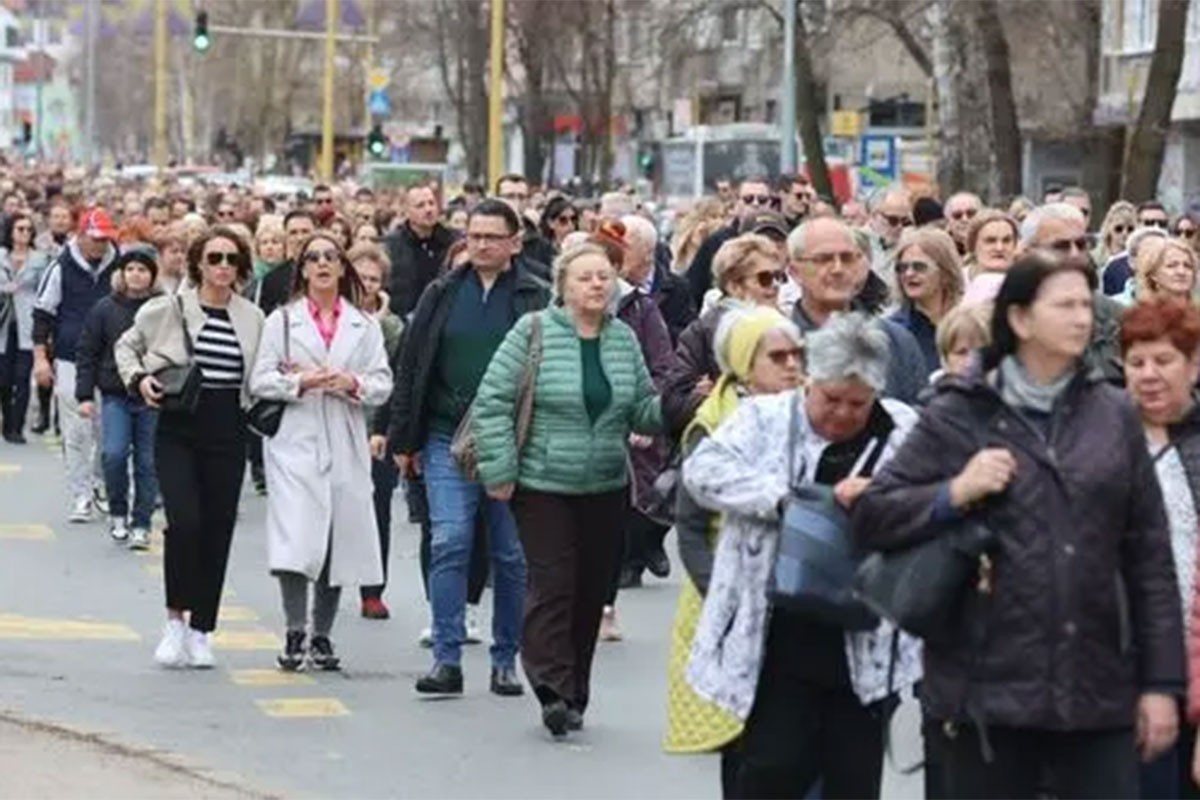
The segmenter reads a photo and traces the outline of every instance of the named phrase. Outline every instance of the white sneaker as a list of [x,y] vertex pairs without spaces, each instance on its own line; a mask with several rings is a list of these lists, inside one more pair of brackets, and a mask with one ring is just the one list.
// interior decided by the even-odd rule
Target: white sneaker
[[144,551],[150,549],[150,535],[148,529],[135,527],[130,533],[129,544],[129,549],[136,551]]
[[183,621],[178,619],[169,619],[165,625],[163,635],[154,655],[155,662],[164,667],[175,668],[184,666],[187,662],[187,654],[185,646],[185,639],[186,631]]
[[124,542],[130,537],[130,532],[124,519],[120,518],[112,518],[110,521],[109,533],[111,538],[116,542]]
[[209,634],[188,628],[187,632],[186,645],[188,666],[197,669],[208,669],[214,667],[215,659],[211,647]]
[[96,485],[93,489],[93,504],[96,509],[105,514],[109,513],[109,503],[106,492],[103,486]]
[[418,642],[422,648],[432,648],[433,642],[433,636],[431,627],[426,627],[421,632]]
[[74,500],[70,514],[68,518],[71,523],[86,523],[92,521],[92,499],[88,496],[84,495],[78,497]]
[[465,644],[480,644],[483,640],[480,627],[478,620],[478,612],[476,607],[472,606],[467,606],[466,612],[465,633]]

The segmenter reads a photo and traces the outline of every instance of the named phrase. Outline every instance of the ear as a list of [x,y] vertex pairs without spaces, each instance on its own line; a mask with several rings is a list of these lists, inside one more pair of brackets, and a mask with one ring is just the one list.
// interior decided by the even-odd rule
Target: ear
[[1007,311],[1008,322],[1011,330],[1018,340],[1024,340],[1030,337],[1030,327],[1028,319],[1028,309],[1015,305],[1010,305]]

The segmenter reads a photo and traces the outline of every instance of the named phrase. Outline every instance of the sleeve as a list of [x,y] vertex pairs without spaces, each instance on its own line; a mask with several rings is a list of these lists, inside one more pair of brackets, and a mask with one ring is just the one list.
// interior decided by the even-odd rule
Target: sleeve
[[43,275],[35,302],[33,315],[34,323],[33,338],[35,345],[45,346],[49,343],[53,333],[54,323],[61,300],[61,262],[56,258]]
[[96,369],[101,360],[104,347],[104,311],[106,303],[102,302],[93,307],[85,319],[77,344],[75,357],[76,377],[75,395],[78,402],[92,401],[95,395],[96,385]]
[[134,323],[117,341],[114,346],[114,359],[123,384],[128,388],[131,394],[136,393],[137,389],[136,384],[145,373],[143,359],[149,348],[149,336],[146,331],[152,326],[151,320],[156,313],[156,308],[161,307],[159,300],[151,300],[141,307],[135,316]]
[[765,432],[769,427],[759,402],[750,400],[740,404],[735,412],[709,437],[701,442],[683,463],[682,472],[683,484],[700,506],[716,511],[769,520],[777,519],[780,505],[789,492],[787,476],[765,471],[763,454],[771,448],[770,435]]
[[666,384],[667,378],[675,362],[670,332],[662,313],[654,303],[647,303],[649,311],[646,315],[645,324],[642,331],[643,339],[639,342],[652,380],[656,389],[661,390]]
[[632,351],[635,371],[635,400],[631,410],[630,425],[631,430],[637,433],[647,435],[656,435],[662,433],[662,423],[661,402],[650,376],[642,350],[635,337],[630,330],[629,338],[630,350]]
[[251,395],[256,398],[266,400],[297,401],[300,397],[300,374],[281,372],[279,368],[284,360],[284,316],[281,309],[276,309],[267,317],[251,373],[249,385]]
[[726,238],[723,230],[719,230],[708,237],[701,245],[688,268],[686,274],[686,281],[688,285],[690,296],[694,298],[702,298],[712,284],[712,264],[716,251]]
[[[681,562],[693,583],[702,595],[706,594],[711,577],[714,557],[708,542],[708,531],[714,514],[700,506],[685,485],[680,485],[676,497],[675,529]],[[698,426],[690,441],[684,443],[686,454],[690,454],[708,434]]]
[[697,321],[684,330],[675,349],[675,359],[662,387],[662,407],[668,434],[673,438],[679,438],[693,418],[703,399],[694,392],[697,383],[708,374],[700,357],[704,346],[704,327]]
[[388,434],[391,449],[394,454],[410,454],[420,447],[422,443],[413,441],[416,426],[412,416],[421,410],[413,405],[413,385],[419,353],[425,342],[422,333],[429,331],[434,308],[440,295],[432,286],[423,294],[402,336],[393,366],[393,391],[389,403],[391,416]]
[[385,403],[393,390],[393,376],[389,364],[381,326],[372,319],[363,347],[362,363],[367,364],[364,371],[355,373],[359,386],[358,400],[364,404],[373,406]]
[[528,358],[532,315],[526,313],[511,329],[494,355],[482,379],[471,410],[473,431],[477,441],[479,481],[485,486],[496,486],[516,482],[519,472],[519,458],[516,446],[514,419],[515,403],[523,368]]

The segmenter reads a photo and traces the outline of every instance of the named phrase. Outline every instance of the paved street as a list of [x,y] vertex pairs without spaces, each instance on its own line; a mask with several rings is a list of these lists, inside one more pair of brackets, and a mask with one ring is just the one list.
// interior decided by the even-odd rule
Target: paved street
[[[430,661],[415,640],[428,615],[419,585],[416,530],[405,525],[397,529],[388,599],[394,616],[387,622],[369,622],[357,616],[357,596],[347,593],[334,637],[348,669],[343,674],[284,676],[272,669],[283,623],[275,583],[266,575],[262,500],[246,493],[234,547],[217,645],[219,668],[208,673],[159,670],[150,660],[162,623],[161,553],[136,555],[110,543],[104,524],[67,525],[61,466],[57,453],[34,436],[27,447],[3,446],[0,459],[0,709],[89,732],[138,751],[157,750],[248,789],[291,797],[719,797],[716,759],[667,757],[658,748],[663,724],[665,647],[677,589],[674,580],[624,594],[620,606],[626,642],[600,646],[587,730],[568,744],[553,744],[540,725],[533,699],[503,700],[487,693],[488,660],[485,646],[468,648],[465,665],[468,692],[462,700],[425,701],[415,698],[411,683]],[[918,754],[911,708],[904,708],[894,736],[897,763],[913,763]],[[920,793],[919,779],[889,776],[887,795],[913,798]],[[66,751],[62,758],[45,760],[68,772],[77,759]],[[0,746],[0,775],[7,759],[20,759],[18,750]]]

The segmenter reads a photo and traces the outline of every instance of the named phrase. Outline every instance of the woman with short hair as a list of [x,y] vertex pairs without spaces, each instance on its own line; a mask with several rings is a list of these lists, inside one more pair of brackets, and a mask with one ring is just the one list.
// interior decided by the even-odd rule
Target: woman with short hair
[[1132,285],[1121,299],[1130,304],[1135,298],[1140,301],[1162,298],[1171,298],[1191,302],[1197,286],[1197,254],[1186,242],[1160,237],[1148,240],[1139,247],[1134,263],[1135,276]]
[[962,301],[964,305],[983,305],[993,301],[1008,269],[1012,265],[1020,238],[1019,225],[1016,217],[991,209],[985,209],[975,216],[968,231],[968,254],[965,265],[967,269],[967,284]]

